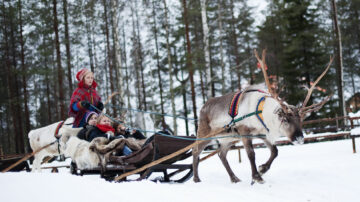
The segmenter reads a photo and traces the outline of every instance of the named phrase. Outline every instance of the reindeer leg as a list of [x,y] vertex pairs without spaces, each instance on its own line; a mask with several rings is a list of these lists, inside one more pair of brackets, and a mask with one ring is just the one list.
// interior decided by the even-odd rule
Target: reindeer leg
[[193,178],[194,182],[199,182],[201,181],[198,174],[199,157],[199,156],[204,149],[210,141],[205,141],[195,146],[192,151],[193,157],[193,166],[192,164],[193,170]]
[[253,183],[257,182],[261,184],[265,182],[264,181],[259,173],[258,173],[255,160],[255,154],[254,149],[252,143],[252,139],[246,138],[242,138],[248,157],[250,161],[252,172],[252,183],[250,184],[255,184]]
[[228,173],[230,177],[231,181],[232,182],[236,183],[241,181],[233,172],[229,165],[229,164],[226,158],[227,153],[232,144],[228,144],[222,145],[220,147],[219,157],[221,160]]
[[41,172],[41,164],[44,157],[44,155],[42,151],[38,152],[40,153],[35,154],[34,159],[32,165],[32,170],[30,171],[35,172]]
[[270,149],[271,153],[270,157],[266,163],[260,166],[259,167],[259,173],[262,175],[267,172],[270,168],[271,165],[273,161],[278,155],[278,150],[276,146],[271,144],[270,142],[264,139],[264,141],[267,147]]

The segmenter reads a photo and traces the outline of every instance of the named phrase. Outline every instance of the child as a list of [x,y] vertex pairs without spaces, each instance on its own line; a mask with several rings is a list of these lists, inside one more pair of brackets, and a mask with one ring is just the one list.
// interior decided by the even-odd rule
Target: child
[[121,135],[126,138],[134,138],[139,140],[146,139],[146,137],[138,130],[132,130],[131,132],[127,129],[126,129],[124,125],[120,123],[116,123],[116,121],[113,125],[113,126],[115,130],[115,136],[119,136]]
[[92,106],[94,106],[100,110],[102,110],[104,106],[99,95],[95,89],[97,87],[97,83],[94,80],[94,74],[89,70],[83,67],[76,75],[76,79],[79,81],[78,86],[73,93],[71,98],[68,115],[75,118],[73,125],[73,127],[82,127],[86,124],[85,117],[86,112],[93,111],[97,110]]
[[[115,131],[111,124],[111,120],[106,116],[102,114],[102,115],[99,116],[97,122],[96,127],[90,131],[87,139],[86,140],[90,142],[95,138],[100,137],[104,137],[110,140],[111,141],[115,139],[114,133]],[[123,155],[128,155],[132,153],[132,150],[128,147],[125,145],[123,149]]]
[[88,131],[89,131],[96,126],[98,115],[96,112],[90,111],[86,113],[85,118],[86,123],[85,124],[83,127],[83,129],[78,133],[77,137],[80,139],[86,140],[88,135]]

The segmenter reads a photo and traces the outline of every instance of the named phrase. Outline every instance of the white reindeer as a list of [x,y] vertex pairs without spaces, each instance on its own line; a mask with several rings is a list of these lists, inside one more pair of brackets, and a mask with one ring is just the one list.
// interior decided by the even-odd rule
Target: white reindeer
[[61,138],[60,139],[60,148],[61,152],[66,156],[64,157],[70,157],[74,163],[76,163],[77,168],[82,169],[91,169],[96,167],[100,165],[100,160],[99,155],[90,147],[93,147],[95,143],[99,144],[103,144],[108,142],[109,141],[105,138],[96,138],[91,142],[85,141],[87,140],[82,140],[77,137],[70,134],[63,134]]
[[[243,91],[239,99],[238,108],[239,113],[235,119],[247,114],[249,114],[257,110],[257,105],[260,99],[264,98],[262,114],[263,125],[260,119],[255,116],[250,116],[236,123],[231,127],[232,131],[240,135],[250,161],[252,172],[252,182],[265,183],[261,176],[268,170],[279,152],[273,142],[280,136],[286,136],[292,142],[303,143],[302,124],[305,114],[310,112],[319,110],[331,96],[320,103],[305,107],[315,86],[324,75],[332,63],[332,58],[326,69],[322,74],[314,83],[309,90],[306,98],[302,106],[297,108],[282,101],[269,88],[267,93],[264,85],[254,85],[247,88]],[[234,97],[235,93],[231,93],[223,96],[210,99],[205,103],[200,112],[199,127],[197,133],[198,138],[208,137],[225,136],[231,134],[226,131],[221,129],[231,121],[231,117],[228,115],[229,105]],[[251,136],[255,137],[259,134],[265,134],[263,140],[267,146],[271,151],[271,155],[268,161],[257,169],[255,162],[255,155]],[[239,138],[233,137],[218,139],[220,146],[219,156],[230,177],[231,181],[236,183],[240,181],[233,172],[228,163],[226,156],[229,149]],[[196,182],[201,182],[198,173],[199,155],[211,140],[207,140],[197,145],[193,149],[193,166],[194,176],[193,180]],[[262,68],[267,86],[270,86],[265,68],[265,50],[263,52],[261,61],[255,50],[255,55]]]
[[[60,122],[57,122],[41,128],[35,129],[30,131],[28,135],[30,145],[33,151],[36,151],[45,146],[49,144],[53,143],[52,145],[42,150],[35,154],[34,159],[32,166],[32,172],[37,171],[41,172],[41,163],[43,159],[47,156],[51,157],[60,155],[62,154],[59,149],[59,145],[55,136],[55,131],[58,126]],[[67,133],[75,135],[82,129],[80,128],[72,128],[73,118],[68,118],[60,129],[58,135],[60,136]]]

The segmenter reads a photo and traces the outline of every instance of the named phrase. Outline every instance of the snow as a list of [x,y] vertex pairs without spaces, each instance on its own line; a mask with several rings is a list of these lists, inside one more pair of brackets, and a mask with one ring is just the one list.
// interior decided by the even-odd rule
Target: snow
[[360,135],[360,127],[358,127],[351,130],[351,135]]
[[350,112],[349,115],[351,117],[360,117],[360,111],[354,113]]
[[[248,202],[257,201],[274,201],[278,202],[285,201],[312,201],[316,202],[321,201],[327,202],[338,201],[360,201],[358,191],[360,176],[360,153],[352,154],[351,139],[295,146],[279,146],[279,155],[268,172],[263,177],[266,183],[250,185],[251,181],[251,172],[249,163],[244,150],[241,150],[242,161],[239,165],[238,152],[234,150],[229,152],[228,157],[229,162],[235,173],[242,181],[236,184],[231,183],[227,174],[218,157],[213,157],[201,163],[199,169],[201,183],[194,183],[192,179],[182,184],[163,184],[150,181],[113,183],[103,180],[98,175],[76,176],[70,174],[68,169],[62,167],[59,173],[51,173],[47,170],[42,173],[28,173],[24,172],[0,173],[0,190],[1,200],[6,202],[19,201],[50,201],[54,202],[75,201],[84,201],[88,202],[97,201],[124,201],[128,202],[137,201],[177,202],[194,201],[244,201]],[[269,151],[265,148],[260,148],[255,150],[258,165],[268,159]],[[192,162],[189,157],[186,162]]]

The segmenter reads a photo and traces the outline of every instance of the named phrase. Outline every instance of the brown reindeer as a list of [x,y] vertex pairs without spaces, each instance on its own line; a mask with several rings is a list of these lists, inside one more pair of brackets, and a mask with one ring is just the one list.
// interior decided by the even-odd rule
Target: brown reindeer
[[[230,123],[233,119],[228,115],[229,105],[232,101],[236,93],[230,93],[226,95],[209,99],[201,109],[200,114],[199,125],[197,133],[197,138],[208,137],[210,133],[212,137],[229,136],[229,131],[238,134],[238,137],[231,137],[218,139],[220,146],[219,156],[230,177],[231,181],[236,183],[240,181],[233,172],[228,163],[226,156],[229,149],[239,138],[242,140],[251,164],[252,176],[252,182],[265,183],[261,175],[268,171],[273,161],[278,156],[278,151],[274,143],[279,136],[286,136],[293,143],[303,143],[302,122],[306,114],[318,110],[329,100],[330,96],[321,102],[310,106],[306,107],[308,101],[315,86],[329,69],[333,59],[331,58],[329,64],[325,70],[313,84],[310,88],[302,106],[298,107],[290,105],[283,101],[272,91],[265,68],[265,49],[261,60],[255,50],[255,55],[262,69],[268,90],[266,90],[264,85],[253,85],[243,90],[239,99],[238,106],[238,114],[235,119],[247,114],[261,110],[263,111],[257,115],[251,116],[233,124],[228,131],[218,133],[214,131],[221,131],[221,128]],[[266,135],[262,139],[271,152],[270,158],[257,169],[255,162],[255,154],[251,136],[255,137],[259,134]],[[207,140],[197,145],[193,149],[193,160],[194,182],[201,182],[198,173],[199,155],[211,140]],[[264,106],[259,110],[259,105]]]

